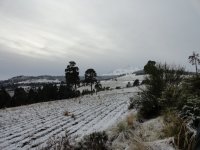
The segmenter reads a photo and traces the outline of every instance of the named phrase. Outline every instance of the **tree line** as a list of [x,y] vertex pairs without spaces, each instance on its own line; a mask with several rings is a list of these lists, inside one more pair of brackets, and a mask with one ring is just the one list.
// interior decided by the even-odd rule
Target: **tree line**
[[[81,95],[90,94],[94,92],[93,90],[93,86],[95,83],[95,87],[97,90],[101,87],[100,82],[96,80],[97,75],[94,69],[90,68],[85,71],[85,80],[83,81],[80,81],[79,73],[79,69],[74,61],[70,61],[65,70],[65,74],[66,84],[61,84],[58,88],[56,84],[46,84],[40,87],[36,88],[32,88],[28,91],[27,92],[22,88],[15,88],[13,97],[10,96],[4,87],[1,87],[0,92],[0,108],[11,107],[30,104],[55,100],[65,99],[77,97]],[[80,87],[81,82],[82,82],[82,85],[90,85],[91,89],[91,91],[85,90],[81,93],[76,87]]]

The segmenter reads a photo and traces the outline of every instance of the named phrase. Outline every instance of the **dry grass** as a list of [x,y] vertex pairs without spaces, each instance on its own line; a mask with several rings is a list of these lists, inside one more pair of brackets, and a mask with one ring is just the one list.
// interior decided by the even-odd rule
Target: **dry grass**
[[129,114],[126,119],[127,124],[129,127],[133,127],[134,123],[136,120],[136,116],[133,114]]
[[151,150],[142,142],[134,142],[130,145],[129,150]]
[[172,137],[178,134],[181,126],[182,126],[183,121],[179,118],[175,112],[171,111],[170,112],[169,110],[165,112],[164,115],[164,123],[165,125],[163,130],[161,131],[164,133],[164,137]]
[[70,116],[70,112],[69,111],[65,111],[64,114],[64,116]]
[[124,120],[119,123],[112,129],[111,138],[111,139],[116,140],[119,142],[126,142],[124,141],[130,140],[134,138],[134,123],[136,120],[136,118],[134,114],[129,114]]
[[71,119],[72,117],[75,121],[76,117],[73,113],[72,113],[68,111],[65,111],[64,114],[64,116],[71,116]]
[[71,119],[72,117],[75,121],[76,117],[74,114],[73,114],[71,114]]

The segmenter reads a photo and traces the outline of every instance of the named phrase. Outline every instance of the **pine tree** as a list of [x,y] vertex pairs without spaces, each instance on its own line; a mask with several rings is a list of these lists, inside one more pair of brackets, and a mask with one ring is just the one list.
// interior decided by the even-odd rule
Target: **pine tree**
[[97,75],[94,69],[90,68],[92,69],[87,69],[85,73],[85,81],[88,85],[89,83],[91,87],[91,94],[92,92],[92,86],[96,81],[97,83],[97,78],[96,80]]
[[5,88],[2,87],[0,90],[0,108],[9,107],[11,106],[11,97],[7,92],[5,89]]
[[77,86],[80,82],[79,73],[79,68],[77,67],[75,62],[74,61],[70,61],[69,64],[65,70],[65,74],[66,82],[67,86],[73,89],[73,87],[76,91]]

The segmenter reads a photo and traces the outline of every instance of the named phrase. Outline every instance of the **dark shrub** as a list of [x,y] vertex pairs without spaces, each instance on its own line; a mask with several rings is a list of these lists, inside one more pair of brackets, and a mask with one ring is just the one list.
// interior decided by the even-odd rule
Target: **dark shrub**
[[[164,110],[168,107],[174,106],[176,102],[176,100],[180,95],[179,91],[175,88],[180,85],[180,83],[184,77],[182,76],[184,72],[183,68],[177,67],[179,68],[173,67],[169,67],[169,66],[165,64],[164,65],[158,64],[160,65],[155,65],[154,62],[150,62],[146,67],[147,72],[145,72],[150,74],[145,79],[147,82],[146,87],[145,89],[141,91],[140,96],[139,96],[137,101],[140,105],[139,114],[140,114],[145,118],[149,118],[154,117],[160,114],[162,110]],[[171,101],[172,102],[174,103],[172,105]]]
[[4,88],[1,88],[0,91],[0,108],[10,107],[11,105],[11,97],[10,96]]
[[95,132],[89,135],[85,136],[83,140],[79,142],[75,149],[76,150],[108,150],[107,141],[108,141],[108,137],[106,133],[104,132]]
[[139,86],[139,81],[140,80],[136,79],[133,84],[133,86]]
[[127,88],[131,87],[131,83],[129,81],[126,86]]

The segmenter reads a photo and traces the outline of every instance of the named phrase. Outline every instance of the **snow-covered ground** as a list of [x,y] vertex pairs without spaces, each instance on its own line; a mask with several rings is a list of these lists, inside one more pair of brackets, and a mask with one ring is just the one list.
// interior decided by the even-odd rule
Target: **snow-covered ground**
[[[48,139],[54,136],[60,136],[64,135],[67,130],[69,135],[73,138],[80,138],[85,135],[91,133],[95,131],[101,131],[106,129],[114,124],[122,118],[128,111],[127,107],[129,102],[129,98],[134,96],[134,94],[139,90],[135,87],[136,88],[131,88],[108,91],[98,93],[98,95],[88,95],[81,97],[72,99],[56,101],[34,104],[26,106],[11,108],[0,110],[0,149],[6,150],[27,149],[38,149],[44,146]],[[63,114],[67,111],[71,114],[74,114],[74,119],[71,115],[67,116]]]
[[[116,87],[125,88],[129,81],[130,82],[132,86],[134,82],[137,78],[141,83],[144,80],[145,76],[143,75],[127,74],[126,75],[119,77],[118,77],[114,79],[109,80],[105,80],[101,81],[102,87],[110,87],[110,89],[116,89]],[[81,92],[85,89],[86,89],[90,90],[90,86],[83,86],[77,89],[81,91]],[[93,86],[94,88],[94,85]]]
[[31,79],[33,80],[29,80],[18,82],[18,84],[24,84],[37,83],[58,83],[62,82],[57,79],[55,80],[41,79]]
[[128,82],[132,83],[130,84],[133,85],[133,83],[137,78],[140,82],[144,80],[144,75],[143,75],[127,74],[127,75],[119,77],[115,79],[105,81],[101,81],[102,86],[105,87],[109,87],[115,89],[116,87],[120,87],[122,88],[127,87],[125,86],[129,83]]

